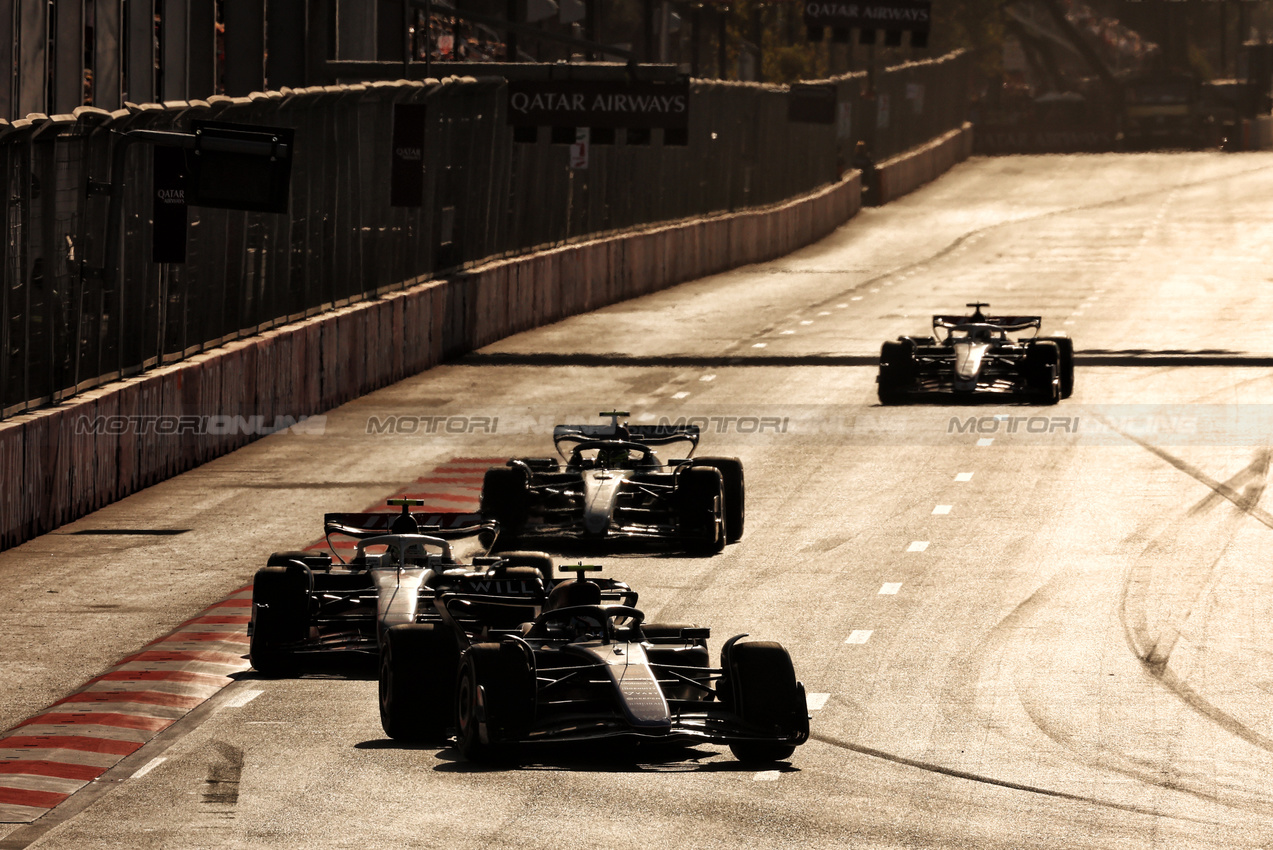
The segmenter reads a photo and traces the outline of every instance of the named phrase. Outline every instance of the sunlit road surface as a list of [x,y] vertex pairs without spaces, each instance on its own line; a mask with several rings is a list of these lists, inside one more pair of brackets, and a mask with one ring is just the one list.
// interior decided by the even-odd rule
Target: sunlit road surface
[[[462,500],[476,479],[444,474],[461,459],[549,454],[552,424],[595,421],[598,410],[631,409],[634,422],[684,418],[705,425],[701,453],[742,457],[747,475],[747,535],[713,559],[623,554],[591,557],[638,589],[649,620],[710,624],[713,648],[739,632],[786,644],[811,697],[813,739],[775,769],[742,768],[723,748],[559,755],[517,768],[474,769],[449,748],[407,748],[386,739],[379,726],[374,675],[355,668],[287,682],[246,674],[34,825],[0,825],[0,845],[51,848],[434,846],[510,848],[626,846],[928,848],[1273,848],[1273,581],[1266,486],[1273,429],[1273,265],[1273,155],[1196,154],[975,159],[905,200],[864,213],[827,239],[795,254],[525,333],[330,412],[323,435],[278,434],[1,556],[0,728],[10,728],[247,583],[270,551],[300,547],[320,537],[323,511],[358,510],[408,485]],[[926,332],[931,313],[955,313],[977,299],[997,313],[1043,315],[1045,332],[1070,332],[1080,355],[1075,394],[1057,406],[878,407],[873,363],[884,339]],[[76,530],[185,529],[167,536],[75,535]]]

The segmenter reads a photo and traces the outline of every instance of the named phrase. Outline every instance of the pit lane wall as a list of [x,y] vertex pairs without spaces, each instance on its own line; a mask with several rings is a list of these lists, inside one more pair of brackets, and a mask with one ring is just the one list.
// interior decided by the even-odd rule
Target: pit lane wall
[[[236,449],[279,429],[321,434],[321,420],[307,418],[514,333],[739,266],[776,258],[824,237],[854,216],[861,206],[860,173],[853,170],[839,182],[785,203],[718,216],[690,219],[486,264],[456,277],[422,282],[377,300],[363,302],[227,344],[166,367],[85,392],[64,403],[0,422],[0,465],[6,484],[0,492],[0,549],[10,548],[138,491]],[[966,126],[881,165],[888,197],[898,197],[969,155],[971,128]]]

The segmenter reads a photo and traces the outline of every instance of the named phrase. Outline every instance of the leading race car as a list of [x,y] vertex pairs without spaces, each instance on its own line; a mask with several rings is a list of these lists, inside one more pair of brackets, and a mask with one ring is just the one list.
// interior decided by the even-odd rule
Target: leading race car
[[[381,659],[379,690],[382,727],[395,740],[440,743],[453,733],[460,751],[469,760],[517,760],[532,745],[622,738],[665,742],[726,744],[741,761],[769,762],[787,758],[810,737],[805,688],[796,678],[790,655],[777,643],[731,638],[721,648],[721,666],[710,667],[706,642],[711,630],[690,625],[646,625],[632,590],[619,582],[584,578],[600,567],[580,565],[561,567],[578,575],[547,590],[539,576],[526,569],[511,572],[507,596],[475,595],[462,588],[439,588],[433,601],[444,622],[400,625],[388,629]],[[502,606],[506,612],[501,627],[491,609]]]
[[[612,420],[605,425],[558,425],[552,437],[560,458],[516,458],[486,471],[481,494],[481,514],[499,521],[502,544],[520,540],[614,541],[667,541],[698,552],[715,553],[741,538],[744,528],[745,506],[743,466],[738,458],[694,458],[701,432],[695,425],[632,425],[620,420],[629,416],[628,412],[612,411],[599,414]],[[654,448],[678,443],[687,446],[684,459],[660,460]]]
[[[498,556],[488,554],[499,533],[496,524],[473,514],[411,514],[410,508],[424,503],[413,499],[393,499],[390,504],[401,505],[402,513],[335,513],[325,515],[325,530],[331,554],[315,551],[282,552],[271,555],[266,565],[254,575],[249,652],[253,667],[269,676],[296,675],[305,662],[342,655],[376,657],[384,633],[391,626],[433,616],[433,608],[420,602],[432,598],[435,587],[446,582],[497,573],[518,566],[551,575],[552,559],[542,553],[508,552]],[[347,563],[340,554],[351,546],[354,552]]]
[[[989,305],[978,302],[966,305],[975,309],[968,317],[940,315],[933,317],[933,337],[903,337],[883,344],[877,381],[880,403],[887,405],[926,400],[998,400],[1053,404],[1072,395],[1074,353],[1072,340],[1064,336],[1039,337],[1041,316],[985,316],[980,309]],[[1019,336],[1033,329],[1032,337]]]

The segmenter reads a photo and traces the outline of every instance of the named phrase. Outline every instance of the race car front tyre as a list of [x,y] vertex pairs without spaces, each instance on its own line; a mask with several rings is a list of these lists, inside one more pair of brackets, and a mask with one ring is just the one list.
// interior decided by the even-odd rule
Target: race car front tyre
[[882,345],[878,378],[878,396],[881,404],[886,405],[898,404],[905,400],[905,391],[915,382],[916,365],[914,340],[887,341]]
[[480,510],[483,515],[495,519],[499,524],[499,545],[506,546],[515,541],[526,521],[529,507],[528,481],[523,467],[491,467],[486,471],[480,496]]
[[694,458],[694,464],[714,467],[721,472],[724,490],[724,510],[726,543],[735,543],[743,536],[745,521],[745,483],[742,461],[737,458],[710,458]]
[[455,636],[448,627],[432,624],[402,624],[386,630],[381,650],[379,677],[379,703],[382,728],[392,739],[413,742],[436,742],[442,740],[451,721],[459,650]]
[[511,761],[516,759],[517,743],[535,709],[536,680],[524,645],[511,641],[502,644],[490,643],[477,644],[464,651],[460,658],[455,703],[458,748],[466,760],[477,762]]
[[1074,353],[1073,340],[1069,337],[1059,336],[1057,337],[1047,337],[1040,340],[1053,342],[1057,345],[1059,352],[1059,362],[1060,392],[1061,398],[1068,398],[1073,394],[1074,380]]
[[306,639],[309,631],[309,597],[311,575],[307,569],[299,564],[288,566],[268,566],[256,571],[253,587],[249,656],[253,667],[264,676],[285,677],[295,675],[298,667],[294,651],[288,647]]
[[677,475],[675,489],[681,534],[691,540],[690,549],[706,554],[720,553],[725,546],[726,538],[723,509],[724,495],[723,479],[719,470],[704,465],[681,469]]
[[[797,681],[790,655],[779,643],[765,641],[733,644],[727,659],[722,659],[722,665],[727,667],[723,684],[730,690],[728,703],[749,727],[760,733],[784,738],[808,732],[808,716],[802,685]],[[771,762],[789,758],[796,746],[780,741],[748,740],[731,742],[730,749],[741,762]]]

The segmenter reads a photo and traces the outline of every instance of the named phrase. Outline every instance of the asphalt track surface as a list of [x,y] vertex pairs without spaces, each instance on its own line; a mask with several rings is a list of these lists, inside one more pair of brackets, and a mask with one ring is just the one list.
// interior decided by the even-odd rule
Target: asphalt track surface
[[[862,214],[822,242],[791,255],[525,333],[331,411],[321,435],[278,434],[0,555],[0,730],[13,727],[244,587],[268,553],[314,542],[325,510],[360,510],[398,491],[465,506],[486,458],[547,454],[551,426],[619,405],[640,421],[707,416],[702,453],[741,456],[747,470],[747,535],[713,559],[616,552],[590,558],[639,589],[649,619],[711,625],[713,646],[742,631],[787,645],[811,697],[813,739],[777,770],[743,768],[723,749],[558,752],[518,768],[473,768],[451,749],[400,747],[381,733],[372,674],[353,667],[290,681],[233,672],[225,686],[34,824],[0,824],[0,847],[580,847],[617,846],[928,848],[1273,848],[1273,596],[1266,489],[1271,438],[1273,155],[1178,154],[974,159],[906,199]],[[924,331],[930,314],[956,312],[976,298],[1007,314],[1042,314],[1045,329],[1070,331],[1081,356],[1074,396],[1055,407],[877,407],[872,363],[883,340]],[[368,434],[368,421],[429,416],[415,435]],[[114,530],[172,530],[173,534],[78,534]]]

